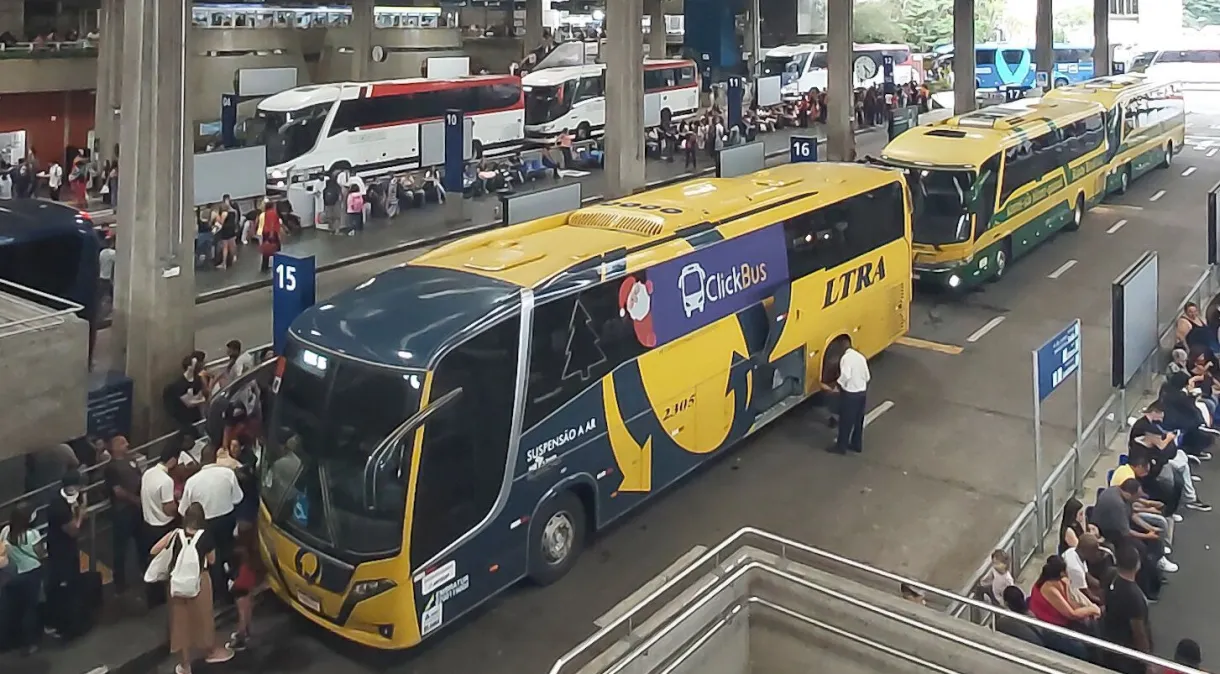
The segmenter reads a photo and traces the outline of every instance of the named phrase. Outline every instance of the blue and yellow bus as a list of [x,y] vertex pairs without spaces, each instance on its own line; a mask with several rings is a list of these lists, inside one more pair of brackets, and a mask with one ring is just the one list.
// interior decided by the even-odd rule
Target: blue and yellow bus
[[523,578],[550,584],[572,568],[588,535],[621,517],[833,381],[847,337],[867,357],[881,352],[907,332],[911,291],[910,199],[901,171],[854,164],[787,165],[736,178],[691,181],[531,221],[451,243],[377,276],[307,311],[293,323],[277,368],[262,479],[260,532],[272,590],[313,623],[356,642],[384,650],[412,647]]
[[[975,51],[976,85],[979,90],[1031,89],[1036,85],[1036,68],[1034,49],[1024,46],[989,43],[977,45]],[[1054,47],[1055,61],[1051,82],[1054,87],[1078,83],[1092,78],[1094,74],[1092,54],[1092,47],[1057,43]],[[947,55],[952,54],[952,47],[939,49],[938,54]]]

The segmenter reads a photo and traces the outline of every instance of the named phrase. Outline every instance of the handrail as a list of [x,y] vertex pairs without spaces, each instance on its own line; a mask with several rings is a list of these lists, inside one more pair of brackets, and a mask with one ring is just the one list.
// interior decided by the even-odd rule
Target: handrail
[[[28,501],[62,487],[62,481],[56,480],[24,494],[0,503],[0,511],[4,511],[23,501]],[[180,436],[181,431],[173,431],[130,449],[133,455],[145,457],[144,466],[149,456],[155,456],[150,450]],[[79,470],[83,478],[104,470],[112,459],[108,457],[98,463]],[[205,363],[205,370],[215,370],[228,362],[228,358],[221,358]],[[271,347],[271,344],[263,344],[246,352],[250,354],[260,353]],[[86,478],[82,487],[82,491],[88,491],[102,482],[89,482]],[[207,417],[195,424],[195,428],[206,429]],[[236,382],[232,382],[216,395],[226,394]],[[243,378],[238,380],[244,384],[249,382]],[[258,362],[256,369],[264,364]],[[35,512],[42,509],[41,505]]]
[[[12,290],[6,293],[13,301],[28,306],[32,309],[40,309],[46,313],[24,318],[0,321],[0,337],[6,337],[35,330],[43,326],[34,326],[27,329],[18,329],[18,326],[43,321],[59,321],[55,324],[62,324],[63,318],[76,314],[82,310],[83,306],[64,298],[49,294],[45,292],[0,278],[0,292]],[[31,298],[49,300],[62,308],[49,307]]]
[[[1108,651],[1161,667],[1175,668],[1183,674],[1206,674],[1198,670],[1180,665],[1146,654],[1012,612],[972,598],[958,595],[920,581],[903,577],[897,574],[768,532],[751,527],[744,527],[702,555],[662,585],[651,592],[621,615],[559,658],[551,669],[551,674],[558,674],[582,652],[608,637],[611,632],[625,626],[632,632],[633,621],[643,609],[685,581],[708,562],[718,563],[719,555],[727,550],[742,547],[739,543],[750,536],[778,545],[784,558],[788,549],[798,550],[811,556],[875,576],[899,585],[907,585],[930,595],[967,605],[995,616],[1005,616],[1034,627]],[[791,575],[777,569],[772,572],[785,577]],[[756,564],[765,569],[766,565],[753,561],[745,565]]]

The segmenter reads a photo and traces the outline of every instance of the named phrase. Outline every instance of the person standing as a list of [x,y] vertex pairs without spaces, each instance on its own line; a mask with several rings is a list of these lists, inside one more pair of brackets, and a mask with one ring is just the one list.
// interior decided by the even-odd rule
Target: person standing
[[844,337],[846,348],[839,361],[839,375],[835,385],[838,391],[838,433],[836,445],[829,451],[841,454],[851,451],[861,454],[866,401],[866,390],[871,377],[867,361],[863,354],[853,348],[850,337]]
[[207,529],[214,543],[218,562],[212,569],[213,585],[217,593],[226,594],[225,566],[230,560],[237,521],[235,508],[243,501],[243,493],[235,472],[232,468],[217,464],[215,450],[204,449],[204,464],[200,470],[186,480],[179,505],[179,513],[185,515],[192,506],[197,504],[202,507]]
[[[1120,544],[1117,553],[1117,574],[1106,590],[1106,611],[1102,619],[1102,637],[1112,643],[1145,653],[1152,653],[1151,631],[1148,619],[1149,615],[1147,599],[1136,580],[1141,564],[1141,553],[1134,545]],[[1111,669],[1126,674],[1144,674],[1146,670],[1144,663],[1126,656],[1106,651],[1104,655],[1104,664]]]
[[100,288],[104,298],[108,302],[113,303],[114,291],[114,276],[117,254],[115,248],[114,235],[104,237],[99,255],[99,272]]
[[47,170],[49,191],[51,200],[60,201],[60,194],[63,182],[63,168],[59,163],[53,161]]
[[[143,519],[143,533],[140,546],[145,562],[151,560],[150,550],[156,542],[160,540],[172,530],[178,511],[178,504],[175,495],[175,483],[171,473],[178,465],[180,452],[176,446],[170,444],[163,448],[158,463],[145,471],[141,477],[140,488],[141,511]],[[149,583],[147,587],[147,603],[150,608],[165,603],[166,591],[163,583]]]
[[258,230],[259,248],[261,257],[260,272],[267,272],[271,271],[271,261],[274,255],[282,249],[281,238],[281,229],[279,215],[272,201],[265,201],[263,207],[263,213],[259,215],[258,224]]
[[202,363],[196,355],[186,357],[182,364],[182,376],[176,378],[163,389],[163,401],[167,412],[183,436],[196,440],[201,436],[196,426],[202,418],[202,411],[206,403],[205,385],[198,372]]
[[113,553],[113,579],[116,593],[121,596],[128,592],[129,553],[135,549],[135,567],[142,569],[146,551],[141,544],[144,538],[141,532],[143,519],[142,514],[142,477],[139,464],[131,454],[128,440],[121,434],[110,440],[109,447],[111,459],[104,469],[106,486],[110,501]]
[[40,604],[43,587],[42,559],[45,555],[45,547],[36,528],[31,526],[32,509],[29,503],[21,502],[16,505],[11,513],[9,524],[0,529],[0,559],[7,558],[7,566],[0,565],[0,569],[8,569],[11,579],[0,594],[4,601],[0,607],[7,615],[7,622],[0,620],[0,625],[6,625],[11,628],[10,632],[16,640],[14,645],[28,655],[33,654],[37,649],[41,631]]
[[83,625],[82,620],[87,610],[82,597],[79,539],[87,510],[85,499],[81,491],[81,475],[77,470],[71,470],[62,477],[60,492],[51,498],[47,508],[47,560],[46,604],[48,608],[48,625],[62,637],[74,637]]

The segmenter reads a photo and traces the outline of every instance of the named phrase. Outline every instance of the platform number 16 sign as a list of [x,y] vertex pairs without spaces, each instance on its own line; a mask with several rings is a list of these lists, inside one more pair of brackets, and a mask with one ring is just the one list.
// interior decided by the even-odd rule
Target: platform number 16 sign
[[814,162],[818,161],[818,139],[814,137],[800,136],[794,136],[790,138],[790,163],[797,163]]

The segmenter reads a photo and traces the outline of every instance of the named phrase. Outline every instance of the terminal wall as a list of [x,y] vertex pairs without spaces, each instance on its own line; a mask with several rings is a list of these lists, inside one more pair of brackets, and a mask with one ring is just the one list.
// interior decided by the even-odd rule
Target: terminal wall
[[90,91],[96,89],[97,75],[97,60],[95,52],[78,56],[43,57],[39,58],[15,58],[7,57],[0,60],[0,95],[33,92]]
[[0,461],[38,448],[85,435],[88,382],[88,323],[74,316],[58,318],[41,319],[28,328],[4,327],[5,320],[0,320],[0,383],[0,424],[5,440],[0,446]]

